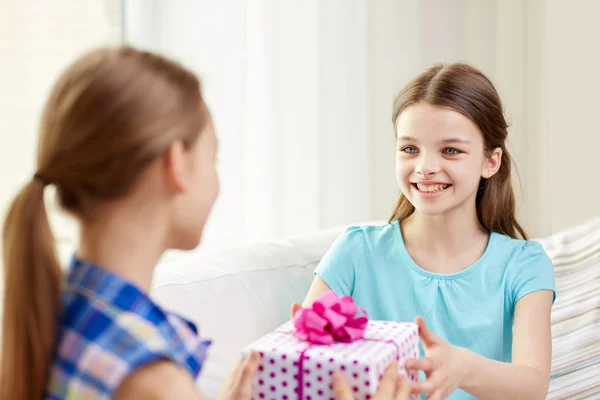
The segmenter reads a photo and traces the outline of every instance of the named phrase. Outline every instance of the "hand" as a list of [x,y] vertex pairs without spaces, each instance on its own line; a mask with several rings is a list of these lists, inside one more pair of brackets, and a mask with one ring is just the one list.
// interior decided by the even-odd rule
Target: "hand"
[[407,360],[405,366],[406,370],[423,370],[427,378],[424,382],[412,383],[414,393],[428,393],[427,400],[442,400],[451,394],[455,389],[459,387],[463,379],[462,372],[464,369],[460,364],[459,360],[461,348],[452,345],[448,342],[432,333],[426,325],[423,318],[419,316],[415,319],[415,323],[419,326],[419,334],[425,349],[425,358],[414,360]]
[[291,319],[293,319],[296,313],[302,309],[302,305],[300,303],[294,302],[291,307]]
[[251,352],[244,360],[240,360],[229,376],[219,400],[250,400],[251,398],[252,382],[260,363],[260,355],[256,352]]
[[[394,361],[388,366],[381,379],[377,393],[370,399],[375,400],[409,400],[411,388],[409,383],[405,380],[403,376],[397,372],[397,363]],[[354,400],[353,392],[350,386],[344,377],[344,375],[338,371],[332,375],[332,383],[336,400]]]

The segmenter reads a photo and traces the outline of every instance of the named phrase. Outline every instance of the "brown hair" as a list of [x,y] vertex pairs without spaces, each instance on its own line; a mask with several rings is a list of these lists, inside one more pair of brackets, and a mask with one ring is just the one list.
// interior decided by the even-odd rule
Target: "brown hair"
[[49,182],[56,186],[59,204],[68,212],[83,220],[94,212],[94,204],[123,196],[130,191],[145,168],[175,141],[181,141],[188,147],[195,142],[207,119],[197,77],[181,66],[157,55],[127,47],[100,49],[83,56],[65,71],[53,88],[42,117],[37,158],[37,175],[22,190],[11,205],[5,222],[3,236],[3,258],[5,273],[5,292],[3,322],[0,399],[40,399],[45,391],[54,354],[57,321],[60,311],[60,288],[62,275],[44,203],[44,187]]
[[[392,120],[395,129],[400,114],[409,106],[423,101],[435,106],[447,107],[461,113],[477,125],[484,138],[485,152],[489,156],[494,149],[498,148],[502,150],[501,166],[498,172],[488,179],[481,178],[476,198],[476,206],[478,218],[483,227],[489,231],[494,231],[516,238],[518,233],[523,239],[527,239],[527,234],[515,218],[515,200],[511,180],[511,157],[505,146],[508,125],[504,116],[501,101],[493,85],[487,77],[478,70],[466,64],[456,63],[448,65],[439,64],[431,67],[411,80],[397,95],[394,101]],[[414,207],[402,193],[400,195],[390,220],[404,220],[414,212]]]

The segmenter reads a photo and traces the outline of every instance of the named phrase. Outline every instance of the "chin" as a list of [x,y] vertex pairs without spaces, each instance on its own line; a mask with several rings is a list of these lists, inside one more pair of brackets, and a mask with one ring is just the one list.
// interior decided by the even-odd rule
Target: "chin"
[[409,202],[412,204],[415,209],[415,211],[424,216],[433,217],[439,216],[447,213],[453,209],[454,207],[446,202],[425,202],[418,199],[408,198]]
[[185,251],[189,251],[194,249],[198,247],[200,243],[202,235],[201,229],[199,232],[193,231],[195,232],[180,232],[174,236],[178,238],[176,242],[174,247],[179,250]]
[[178,247],[179,250],[186,251],[190,251],[195,249],[199,245],[200,241],[200,240],[196,241],[192,241],[186,242],[179,246]]
[[412,203],[415,207],[415,211],[424,216],[430,217],[434,217],[445,216],[451,214],[460,210],[465,210],[464,206],[465,204],[461,202],[457,203],[453,202],[447,202],[436,204],[425,204],[418,202]]
[[424,216],[431,217],[435,217],[443,215],[447,213],[450,209],[445,207],[444,208],[438,207],[415,207],[415,211]]

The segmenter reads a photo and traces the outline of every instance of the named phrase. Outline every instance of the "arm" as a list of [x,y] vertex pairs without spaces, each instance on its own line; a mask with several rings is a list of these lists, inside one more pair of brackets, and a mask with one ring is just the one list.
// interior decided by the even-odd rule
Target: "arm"
[[548,391],[551,357],[550,311],[554,292],[547,290],[540,290],[524,296],[517,302],[515,310],[515,325],[513,345],[513,363],[505,363],[486,358],[467,349],[454,346],[442,338],[432,333],[426,325],[422,317],[417,317],[415,321],[419,327],[419,333],[425,349],[425,358],[406,361],[406,368],[412,370],[423,370],[427,377],[426,381],[413,383],[413,391],[419,393],[429,393],[429,400],[440,400],[451,394],[455,389],[459,388],[482,400],[509,399],[545,399]]
[[[115,394],[114,399],[117,400],[135,399],[144,400],[164,400],[168,399],[203,400],[192,379],[183,369],[171,361],[163,360],[156,361],[142,367],[131,374],[124,380]],[[167,386],[164,382],[168,382]]]
[[319,275],[315,275],[308,292],[302,304],[294,302],[291,307],[291,319],[302,308],[310,307],[319,296],[328,291],[332,289],[329,286]]
[[545,399],[548,391],[551,363],[552,345],[550,321],[550,315],[553,297],[553,292],[546,290],[541,290],[527,295],[520,299],[515,305],[515,320],[513,346],[513,360],[512,364],[490,360],[467,350],[461,349],[464,353],[465,376],[460,388],[478,398],[487,400],[500,399]]
[[291,312],[292,319],[296,312],[302,308],[311,306],[318,297],[331,289],[339,295],[344,294],[351,294],[354,286],[356,277],[355,270],[355,261],[363,263],[366,258],[365,253],[365,239],[363,230],[359,227],[350,227],[343,232],[334,242],[321,260],[315,271],[315,276],[302,305],[298,303],[292,303]]
[[316,299],[324,293],[331,290],[330,286],[318,275],[315,275],[311,285],[303,303],[302,302],[302,307],[306,308],[311,306]]
[[[194,382],[188,373],[176,364],[167,360],[155,361],[142,367],[131,374],[125,379],[115,394],[114,399],[119,400],[135,399],[140,400],[164,400],[171,399],[194,400],[205,400],[195,386]],[[239,361],[230,374],[219,398],[223,400],[249,400],[251,397],[252,383],[260,362],[260,355],[252,351],[245,359]]]

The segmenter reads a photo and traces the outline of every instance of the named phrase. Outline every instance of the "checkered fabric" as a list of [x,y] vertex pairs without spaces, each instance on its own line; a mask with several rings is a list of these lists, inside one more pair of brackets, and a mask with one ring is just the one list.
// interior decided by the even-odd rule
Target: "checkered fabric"
[[55,358],[45,399],[110,399],[126,376],[139,367],[157,359],[168,359],[182,366],[195,378],[200,372],[210,341],[199,339],[196,328],[191,322],[163,310],[150,299],[147,294],[117,275],[86,261],[73,257],[70,268],[63,285],[62,298],[63,309],[59,323]]

